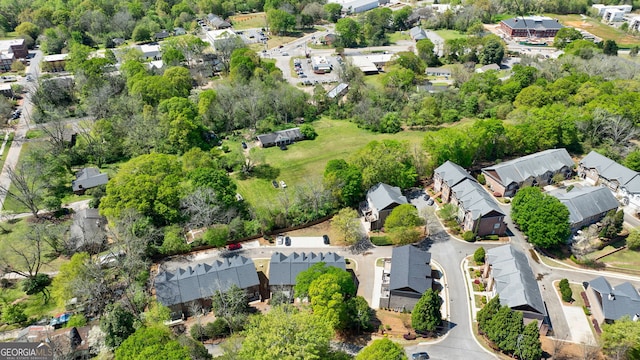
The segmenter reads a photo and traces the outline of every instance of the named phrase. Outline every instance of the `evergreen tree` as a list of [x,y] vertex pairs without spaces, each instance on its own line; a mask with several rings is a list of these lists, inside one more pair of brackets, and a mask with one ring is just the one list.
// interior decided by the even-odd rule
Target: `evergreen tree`
[[477,318],[479,330],[483,333],[486,333],[486,328],[490,319],[493,318],[500,308],[499,296],[495,295],[477,314]]
[[537,360],[542,358],[542,351],[537,322],[530,322],[525,328],[519,343],[517,353],[520,359],[525,360]]
[[422,296],[415,306],[412,312],[412,327],[419,332],[434,332],[438,326],[442,323],[442,319],[441,310],[442,300],[439,295],[439,292],[429,289]]

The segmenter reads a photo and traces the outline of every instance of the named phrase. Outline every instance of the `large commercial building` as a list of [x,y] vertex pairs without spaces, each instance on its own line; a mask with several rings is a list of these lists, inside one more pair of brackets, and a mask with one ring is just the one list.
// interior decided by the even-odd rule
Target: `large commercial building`
[[555,37],[558,31],[563,27],[558,20],[547,17],[535,16],[530,17],[519,17],[503,20],[500,23],[501,30],[507,35],[511,37],[521,37],[525,38],[534,37],[540,38]]

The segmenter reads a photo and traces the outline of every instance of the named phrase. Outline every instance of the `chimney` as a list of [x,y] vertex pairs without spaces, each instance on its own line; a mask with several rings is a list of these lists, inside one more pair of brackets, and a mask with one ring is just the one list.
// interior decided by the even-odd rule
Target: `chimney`
[[632,320],[635,322],[638,322],[636,321],[640,320],[640,314],[636,313],[633,318]]
[[613,293],[609,293],[608,298],[608,299],[612,301],[615,300],[615,297]]

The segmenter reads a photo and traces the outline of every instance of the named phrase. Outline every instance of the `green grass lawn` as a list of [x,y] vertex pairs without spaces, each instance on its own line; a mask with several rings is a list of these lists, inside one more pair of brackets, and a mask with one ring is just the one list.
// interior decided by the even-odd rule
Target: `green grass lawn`
[[390,237],[388,236],[371,236],[370,239],[373,244],[377,246],[384,246],[393,245],[393,243]]
[[[387,139],[406,140],[413,145],[420,145],[424,136],[424,132],[414,131],[407,131],[396,134],[379,134],[358,128],[356,124],[346,121],[324,119],[312,123],[319,135],[315,140],[299,142],[289,146],[288,150],[283,151],[276,147],[267,148],[258,150],[264,153],[266,162],[270,167],[269,172],[261,177],[253,177],[242,181],[236,177],[239,193],[252,205],[259,207],[273,203],[283,191],[294,191],[296,186],[314,182],[321,182],[325,166],[329,160],[341,158],[345,159],[371,141]],[[288,186],[285,190],[280,187],[276,189],[271,184],[272,179],[284,180]],[[239,143],[230,142],[230,148],[239,147]]]
[[244,14],[236,15],[229,18],[230,21],[233,26],[234,30],[241,30],[255,28],[265,28],[267,25],[266,19],[266,15],[263,11],[262,13]]
[[628,47],[640,44],[640,37],[631,35],[614,27],[606,25],[598,20],[590,17],[583,18],[579,15],[575,14],[568,15],[546,14],[544,15],[547,16],[558,19],[564,25],[579,28],[587,31],[605,40],[615,40],[618,45],[624,47]]
[[469,36],[456,30],[452,30],[442,29],[440,30],[435,30],[433,31],[445,40],[445,41],[448,40],[452,39],[465,38]]
[[634,270],[640,272],[640,252],[627,249],[625,249],[612,254],[599,260],[609,266],[621,268],[630,270]]
[[398,31],[389,35],[389,41],[393,44],[397,43],[400,40],[411,40],[411,38],[407,31]]

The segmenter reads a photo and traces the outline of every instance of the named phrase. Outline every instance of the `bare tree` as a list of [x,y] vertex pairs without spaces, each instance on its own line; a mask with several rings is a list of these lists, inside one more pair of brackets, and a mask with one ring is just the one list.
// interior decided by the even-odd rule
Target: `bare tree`
[[553,337],[552,340],[552,355],[554,359],[563,359],[564,355],[562,354],[563,350],[566,345],[566,336],[565,336],[561,338],[557,337]]
[[69,129],[66,123],[57,111],[48,112],[49,121],[42,126],[41,129],[49,138],[51,146],[51,149],[54,154],[61,154],[69,147],[65,141],[66,136],[69,132]]
[[192,229],[196,229],[218,223],[227,224],[237,215],[236,209],[227,209],[216,200],[216,194],[214,190],[210,188],[206,188],[202,187],[197,189],[181,200],[181,207],[184,213],[188,217],[187,226]]
[[589,340],[585,340],[579,345],[581,346],[581,350],[582,360],[595,360],[599,359],[599,355],[601,348],[601,346],[594,344],[592,344]]
[[55,225],[49,224],[39,223],[31,226],[29,230],[24,236],[23,241],[15,243],[11,242],[5,243],[8,248],[0,253],[0,262],[5,273],[11,272],[28,278],[34,277],[40,273],[42,266],[50,262],[54,257],[50,256],[52,248],[50,244],[58,240],[54,239],[61,235],[61,231],[57,230]]
[[437,221],[435,217],[435,211],[433,207],[429,206],[428,206],[421,209],[420,212],[425,222],[424,227],[425,235],[428,236],[431,234],[431,227],[437,223]]
[[43,200],[46,195],[46,184],[42,179],[27,162],[19,162],[16,167],[7,169],[7,175],[10,180],[12,185],[6,186],[0,185],[0,193],[13,199],[28,208],[35,218],[39,218],[38,213]]

